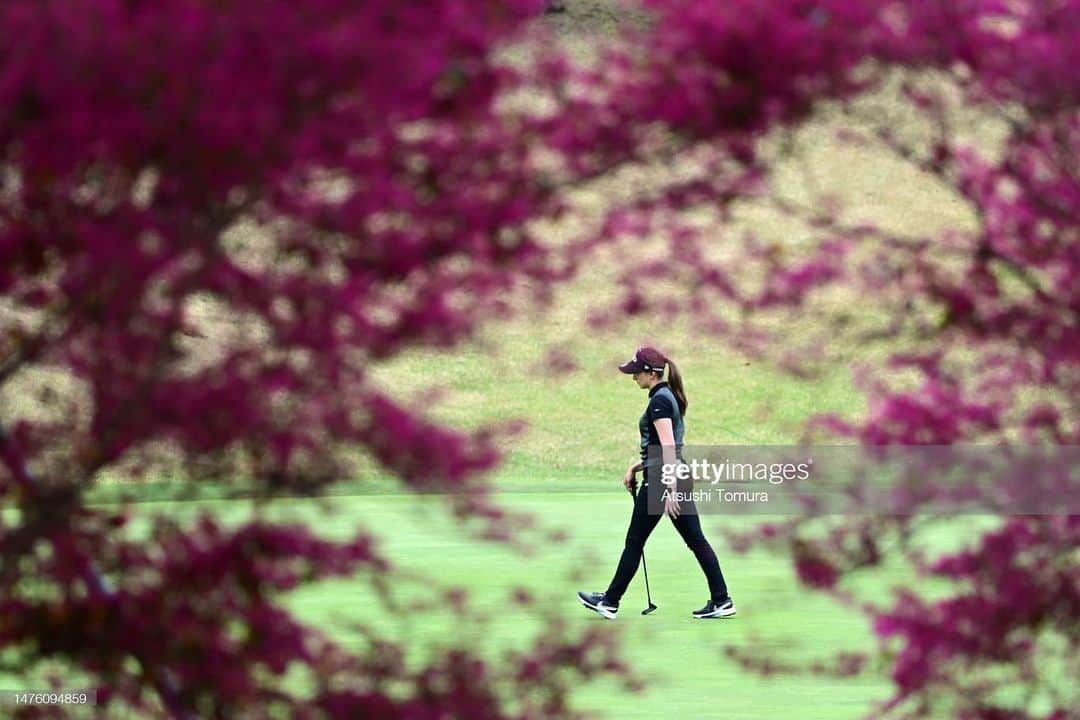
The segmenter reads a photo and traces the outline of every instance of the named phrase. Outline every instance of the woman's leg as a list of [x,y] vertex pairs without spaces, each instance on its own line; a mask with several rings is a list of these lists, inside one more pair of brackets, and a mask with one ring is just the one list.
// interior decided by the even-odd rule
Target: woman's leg
[[648,515],[648,491],[644,484],[639,489],[634,500],[634,507],[623,550],[614,576],[605,594],[605,601],[610,604],[618,604],[637,571],[645,542],[659,521],[661,515]]
[[693,503],[681,503],[682,512],[673,522],[678,532],[697,559],[702,570],[707,578],[711,599],[718,602],[728,600],[728,590],[715,553],[708,542],[703,533],[699,517]]

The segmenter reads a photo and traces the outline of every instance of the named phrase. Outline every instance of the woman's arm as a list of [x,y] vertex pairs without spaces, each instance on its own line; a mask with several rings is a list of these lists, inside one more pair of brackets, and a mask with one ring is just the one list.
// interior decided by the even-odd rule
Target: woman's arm
[[[673,466],[677,460],[672,420],[668,418],[659,418],[653,422],[662,448],[663,464],[667,466]],[[665,513],[674,520],[680,513],[679,503],[671,493],[666,493],[665,498]],[[671,489],[676,489],[673,485]]]
[[672,420],[668,418],[660,418],[654,421],[654,426],[657,432],[662,450],[663,463],[666,465],[674,465],[677,461],[675,443]]

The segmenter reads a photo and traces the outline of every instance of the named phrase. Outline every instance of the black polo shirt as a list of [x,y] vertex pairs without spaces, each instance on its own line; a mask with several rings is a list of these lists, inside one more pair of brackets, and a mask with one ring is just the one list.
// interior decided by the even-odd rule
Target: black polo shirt
[[671,419],[677,454],[681,451],[684,435],[684,425],[677,401],[667,382],[662,381],[650,389],[648,405],[639,420],[640,448],[642,462],[645,467],[660,464],[660,457],[658,452],[654,450],[654,458],[649,458],[649,447],[660,448],[660,440],[654,424],[656,420],[666,418]]

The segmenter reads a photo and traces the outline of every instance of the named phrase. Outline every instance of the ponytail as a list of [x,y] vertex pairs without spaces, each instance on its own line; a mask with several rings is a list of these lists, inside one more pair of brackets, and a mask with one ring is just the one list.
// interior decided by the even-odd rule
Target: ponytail
[[681,375],[675,363],[669,358],[665,358],[668,366],[668,384],[675,396],[682,416],[686,415],[688,403]]

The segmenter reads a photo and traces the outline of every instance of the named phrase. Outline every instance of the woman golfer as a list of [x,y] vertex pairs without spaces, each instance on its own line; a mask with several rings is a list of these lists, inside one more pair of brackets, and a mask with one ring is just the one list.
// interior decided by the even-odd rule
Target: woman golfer
[[[620,371],[631,375],[639,388],[648,390],[649,402],[639,421],[641,459],[627,469],[623,483],[634,497],[634,506],[622,554],[611,582],[605,592],[578,592],[578,598],[584,606],[609,619],[616,617],[621,599],[638,568],[646,541],[660,519],[661,513],[650,514],[648,504],[650,485],[656,498],[661,497],[661,466],[665,459],[658,451],[666,455],[668,463],[681,454],[687,401],[681,377],[675,364],[654,347],[640,347],[633,359],[619,366]],[[664,511],[697,559],[708,583],[710,598],[704,607],[691,613],[696,619],[732,617],[736,612],[715,554],[702,532],[700,521],[693,500],[685,499],[681,502],[668,492],[664,500]],[[642,487],[638,490],[636,476],[639,470],[644,470]],[[668,367],[669,382],[661,380]]]

